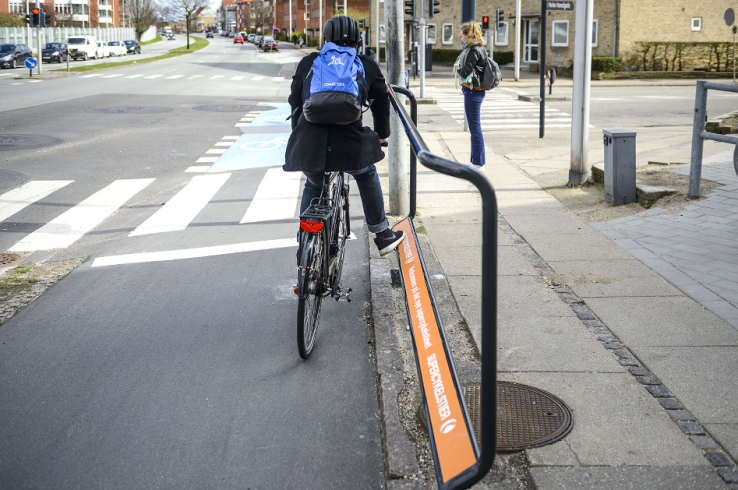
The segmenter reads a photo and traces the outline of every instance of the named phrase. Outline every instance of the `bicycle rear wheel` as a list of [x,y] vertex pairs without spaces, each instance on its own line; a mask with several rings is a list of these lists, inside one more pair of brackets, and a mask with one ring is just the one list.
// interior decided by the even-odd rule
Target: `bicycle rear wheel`
[[336,256],[332,258],[330,270],[331,276],[331,285],[334,295],[339,286],[345,254],[345,244],[348,239],[350,233],[349,210],[349,206],[347,186],[340,192],[340,201],[336,206],[338,213],[335,228],[335,232],[334,243],[336,243],[337,251]]
[[300,357],[306,359],[310,356],[315,342],[323,296],[323,276],[324,258],[323,233],[304,233],[302,248],[302,254],[298,280],[297,342]]

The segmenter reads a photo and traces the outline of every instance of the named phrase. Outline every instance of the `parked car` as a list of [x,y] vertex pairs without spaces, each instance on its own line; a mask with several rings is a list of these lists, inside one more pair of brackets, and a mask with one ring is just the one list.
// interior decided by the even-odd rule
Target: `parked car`
[[264,37],[260,35],[256,35],[253,42],[258,46],[260,46],[261,39]]
[[206,38],[214,38],[213,32],[209,31],[206,34]]
[[23,67],[26,59],[32,57],[31,49],[26,44],[0,44],[0,65],[4,68],[15,68],[18,66]]
[[251,42],[252,42],[254,35],[255,34],[248,34],[246,38],[245,39],[246,41]]
[[272,37],[270,36],[265,36],[262,41],[261,44],[261,48],[266,52],[271,50],[276,51],[278,51],[278,44],[276,40]]
[[90,59],[95,59],[98,57],[97,48],[97,41],[93,36],[83,35],[68,37],[67,42],[69,53],[72,59],[81,59],[85,60]]
[[45,44],[42,50],[42,58],[44,63],[58,62],[59,63],[66,61],[69,55],[66,43],[52,42]]
[[234,38],[235,34],[234,32],[230,32],[229,30],[228,35],[229,38]]
[[140,54],[141,52],[141,47],[137,40],[124,40],[123,42],[125,45],[127,49],[127,53],[130,54]]
[[244,42],[243,38],[240,34],[236,34],[233,39],[234,39],[233,42],[234,44],[238,43],[243,44]]
[[110,57],[110,53],[108,48],[107,43],[99,41],[98,40],[97,47],[97,57],[100,58],[108,58]]
[[127,53],[127,49],[124,43],[120,41],[111,41],[107,43],[110,56],[125,56]]

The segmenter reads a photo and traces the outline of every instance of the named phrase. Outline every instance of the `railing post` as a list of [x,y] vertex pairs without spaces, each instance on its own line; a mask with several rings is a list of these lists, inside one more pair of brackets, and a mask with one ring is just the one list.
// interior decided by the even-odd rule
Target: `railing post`
[[705,86],[706,80],[698,80],[696,87],[692,143],[690,167],[690,175],[688,196],[692,199],[698,199],[700,195],[701,172],[703,152],[703,140],[701,134],[705,127],[706,117],[706,112],[707,90]]

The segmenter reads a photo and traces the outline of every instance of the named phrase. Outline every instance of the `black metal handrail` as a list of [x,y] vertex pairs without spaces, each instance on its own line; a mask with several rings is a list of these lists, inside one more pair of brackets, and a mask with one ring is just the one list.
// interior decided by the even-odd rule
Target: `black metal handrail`
[[[466,477],[455,482],[451,488],[458,489],[469,488],[484,477],[492,466],[495,457],[497,424],[496,416],[497,352],[497,219],[497,204],[494,189],[486,177],[474,168],[432,154],[417,129],[417,102],[412,92],[404,87],[387,84],[390,102],[405,130],[411,146],[410,171],[410,220],[416,215],[417,173],[416,157],[425,167],[443,174],[463,179],[473,184],[480,192],[482,200],[482,299],[481,384],[481,453],[473,472]],[[409,97],[411,104],[411,117],[408,116],[402,104],[398,101],[396,93]]]

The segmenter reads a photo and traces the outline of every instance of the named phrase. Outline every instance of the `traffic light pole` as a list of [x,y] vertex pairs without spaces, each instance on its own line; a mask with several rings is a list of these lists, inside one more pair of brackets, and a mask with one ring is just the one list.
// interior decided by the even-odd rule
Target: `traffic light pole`
[[541,31],[539,57],[540,92],[539,125],[539,138],[543,138],[545,134],[545,84],[546,62],[546,53],[547,39],[546,35],[547,17],[547,4],[546,0],[542,0],[541,5]]
[[39,0],[36,0],[36,8],[39,9],[38,24],[36,27],[37,47],[37,71],[38,75],[42,75],[42,57],[41,34],[41,28],[42,18],[45,14],[43,12],[40,5]]
[[418,67],[420,72],[420,97],[421,99],[425,98],[425,76],[426,68],[425,66],[426,56],[425,52],[426,48],[426,42],[425,35],[426,21],[425,16],[421,16],[419,20],[419,27],[420,25],[419,34],[420,50]]

